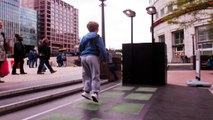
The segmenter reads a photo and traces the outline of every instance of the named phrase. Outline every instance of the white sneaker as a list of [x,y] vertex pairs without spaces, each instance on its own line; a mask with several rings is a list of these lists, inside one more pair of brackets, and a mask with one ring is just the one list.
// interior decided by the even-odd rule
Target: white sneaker
[[96,102],[98,102],[98,94],[94,93],[91,95],[93,101]]
[[82,95],[83,97],[89,100],[91,100],[91,97],[89,93],[83,92]]

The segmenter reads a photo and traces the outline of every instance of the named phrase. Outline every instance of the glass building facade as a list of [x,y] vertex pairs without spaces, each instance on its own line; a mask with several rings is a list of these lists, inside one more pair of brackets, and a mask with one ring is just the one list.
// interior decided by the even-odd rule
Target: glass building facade
[[41,39],[46,38],[50,40],[50,44],[51,52],[54,54],[58,52],[59,48],[64,48],[69,52],[76,52],[75,44],[79,42],[78,17],[78,10],[69,4],[65,2],[62,0],[22,0],[22,5],[26,7],[32,8],[36,10],[38,14],[38,39]]
[[26,46],[32,47],[37,46],[37,12],[35,10],[24,7],[21,7],[20,10],[20,34],[23,38],[23,44]]
[[14,37],[15,33],[19,33],[20,32],[19,21],[20,4],[20,1],[18,0],[0,0],[0,20],[3,21],[4,25],[3,29],[1,30],[0,31],[3,31],[5,33],[7,42],[10,44],[8,44],[9,49],[8,54],[11,54],[13,45],[14,43]]

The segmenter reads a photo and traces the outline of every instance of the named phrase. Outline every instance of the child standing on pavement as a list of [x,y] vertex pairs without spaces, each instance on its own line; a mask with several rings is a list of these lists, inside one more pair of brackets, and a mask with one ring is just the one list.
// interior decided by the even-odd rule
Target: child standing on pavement
[[91,96],[94,102],[98,102],[98,94],[100,91],[100,61],[104,63],[106,62],[107,55],[106,53],[106,49],[102,38],[97,34],[99,30],[99,26],[97,22],[92,21],[88,23],[87,26],[89,33],[88,33],[84,36],[83,37],[80,43],[79,52],[80,52],[82,68],[82,74],[83,88],[84,92],[81,95],[87,99],[91,99],[90,96],[90,92],[92,92]]

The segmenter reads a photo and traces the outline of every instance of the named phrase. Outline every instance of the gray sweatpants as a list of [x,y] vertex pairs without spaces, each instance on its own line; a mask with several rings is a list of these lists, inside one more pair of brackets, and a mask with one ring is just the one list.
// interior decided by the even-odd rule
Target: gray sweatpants
[[89,91],[96,92],[100,92],[100,68],[99,57],[97,56],[91,55],[87,55],[89,56],[81,56],[82,72],[83,89],[85,91],[91,92]]

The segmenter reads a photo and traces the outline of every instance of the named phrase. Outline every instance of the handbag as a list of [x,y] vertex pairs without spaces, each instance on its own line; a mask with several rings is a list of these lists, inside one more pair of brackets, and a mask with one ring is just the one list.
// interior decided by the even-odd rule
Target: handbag
[[6,57],[1,65],[0,70],[0,76],[2,77],[6,76],[10,73],[9,68],[8,61]]
[[[15,62],[13,61],[15,60],[11,60],[10,62],[12,69],[13,67]],[[20,62],[19,62],[16,69],[19,69],[20,67]]]

